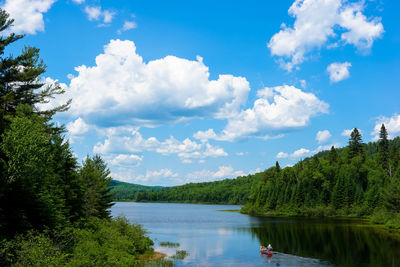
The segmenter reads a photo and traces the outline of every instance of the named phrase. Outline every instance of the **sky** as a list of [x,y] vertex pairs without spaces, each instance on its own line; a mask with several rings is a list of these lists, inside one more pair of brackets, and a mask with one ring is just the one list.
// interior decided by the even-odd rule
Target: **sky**
[[384,122],[391,139],[400,135],[399,93],[400,73],[400,22],[397,15],[400,8],[400,1],[388,0],[357,0],[201,1],[63,0],[2,0],[0,5],[15,21],[11,31],[27,35],[7,49],[6,53],[17,55],[25,45],[40,47],[40,54],[48,68],[41,81],[49,85],[57,82],[66,90],[65,94],[37,108],[46,109],[73,100],[69,111],[55,115],[54,120],[67,128],[66,137],[80,162],[88,155],[100,154],[107,163],[114,179],[138,184],[171,186],[192,182],[212,181],[246,175],[265,170],[279,161],[281,167],[289,166],[322,150],[346,146],[351,130],[355,127],[361,130],[364,143],[377,140],[380,127]]

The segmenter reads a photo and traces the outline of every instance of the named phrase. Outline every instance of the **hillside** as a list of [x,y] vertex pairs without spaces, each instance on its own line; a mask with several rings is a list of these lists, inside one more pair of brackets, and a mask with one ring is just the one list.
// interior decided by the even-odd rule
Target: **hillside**
[[227,179],[219,181],[199,183],[191,183],[180,186],[178,186],[167,188],[157,191],[145,191],[137,193],[135,201],[142,202],[171,202],[194,203],[234,204],[245,204],[247,201],[253,184],[258,182],[261,179],[262,173],[258,173],[253,175],[249,175],[245,177],[239,177],[235,179]]
[[115,180],[112,180],[109,185],[110,189],[111,187],[111,192],[113,192],[113,197],[114,201],[129,200],[133,200],[135,197],[137,192],[150,191],[157,191],[162,189],[165,187],[159,186],[147,186],[135,184],[128,183]]
[[363,144],[359,133],[351,138],[347,147],[323,152],[300,162],[293,166],[282,169],[277,165],[266,170],[257,185],[253,187],[249,196],[249,201],[244,207],[242,212],[252,214],[279,214],[325,216],[351,216],[370,217],[373,221],[386,224],[395,227],[400,227],[400,151],[400,137],[393,140],[387,140],[385,136],[378,142]]

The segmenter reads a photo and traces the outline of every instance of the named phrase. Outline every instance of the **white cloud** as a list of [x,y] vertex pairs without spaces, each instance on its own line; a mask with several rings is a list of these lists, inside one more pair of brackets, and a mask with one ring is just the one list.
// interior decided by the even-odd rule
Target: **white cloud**
[[209,80],[209,71],[199,56],[196,61],[170,56],[145,63],[136,52],[135,43],[128,41],[112,40],[105,48],[105,53],[96,57],[96,65],[92,67],[81,66],[74,69],[79,73],[71,81],[64,98],[72,98],[73,100],[69,114],[76,117],[81,117],[91,124],[111,122],[115,125],[135,124],[148,126],[180,121],[186,119],[208,116],[225,117],[237,110],[246,102],[248,93],[250,89],[249,84],[245,78],[228,75],[219,75],[218,80]]
[[388,133],[388,138],[392,139],[393,138],[400,135],[400,116],[399,114],[395,114],[391,117],[385,117],[383,116],[378,118],[375,125],[373,132],[371,133],[374,137],[373,136],[373,140],[377,140],[379,139],[379,135],[382,124],[384,124],[386,129]]
[[299,149],[293,152],[293,153],[289,156],[293,158],[298,158],[303,157],[309,155],[311,151],[307,149],[303,148]]
[[207,140],[212,139],[216,139],[217,137],[217,136],[213,129],[209,129],[206,131],[199,131],[194,134],[193,137],[200,140],[202,142],[207,142]]
[[287,158],[289,155],[288,154],[283,152],[279,152],[276,156],[276,158]]
[[267,133],[273,134],[278,131],[287,130],[291,130],[307,126],[309,124],[311,117],[315,116],[322,113],[328,113],[329,108],[328,104],[318,99],[314,94],[305,92],[292,86],[283,85],[285,86],[269,87],[259,90],[257,94],[259,98],[255,101],[253,107],[245,110],[242,110],[234,116],[230,117],[227,125],[220,135],[214,139],[219,140],[233,141],[239,138],[254,136],[261,136],[268,137]]
[[0,7],[9,13],[10,17],[14,19],[14,24],[11,29],[11,31],[17,33],[34,34],[39,31],[44,31],[44,25],[43,14],[47,12],[56,0],[6,0],[4,4]]
[[85,12],[87,15],[89,20],[97,20],[99,19],[101,14],[102,14],[100,6],[86,6],[85,8]]
[[178,177],[179,175],[178,173],[174,173],[174,172],[167,168],[162,169],[157,171],[151,171],[147,170],[145,175],[140,175],[136,177],[135,181],[138,181],[147,182],[151,179],[167,178],[172,177]]
[[304,90],[307,86],[307,84],[306,80],[300,80],[301,89],[302,87]]
[[347,62],[342,63],[336,62],[331,64],[327,67],[327,72],[329,72],[330,80],[331,82],[336,83],[350,77],[349,68],[351,67],[351,63]]
[[85,0],[73,0],[73,2],[77,4],[81,4],[85,2]]
[[125,31],[126,31],[137,28],[137,26],[136,22],[132,21],[125,21],[122,28],[117,31],[120,34]]
[[140,165],[143,159],[143,156],[139,156],[134,154],[122,154],[118,155],[108,162],[112,165],[117,166],[135,166],[133,167]]
[[79,117],[79,118],[72,122],[72,121],[68,123],[66,127],[70,135],[81,135],[85,133],[89,130],[89,125],[85,123],[83,119]]
[[381,37],[384,31],[380,18],[376,18],[368,19],[362,12],[364,8],[364,1],[354,3],[344,0],[295,0],[289,10],[289,15],[295,18],[294,27],[288,27],[282,23],[282,29],[271,38],[267,46],[270,50],[272,55],[282,57],[280,63],[283,68],[290,71],[305,60],[308,53],[325,45],[332,48],[339,45],[338,43],[328,43],[330,39],[334,39],[340,36],[339,41],[344,44],[353,44],[358,50],[367,51],[372,47],[374,40]]
[[224,157],[228,155],[222,148],[216,147],[208,143],[198,143],[187,138],[182,141],[180,141],[171,136],[171,137],[162,142],[155,137],[151,137],[147,139],[144,139],[137,128],[127,127],[116,127],[107,129],[105,135],[107,136],[103,143],[99,142],[93,147],[93,153],[106,154],[136,153],[146,151],[150,151],[159,153],[163,155],[168,155],[175,154],[185,163],[191,163],[193,159],[204,159],[209,157],[213,158]]
[[190,173],[186,176],[187,178],[186,182],[196,182],[213,181],[219,179],[231,178],[235,178],[239,176],[245,176],[246,174],[242,171],[234,171],[234,169],[230,166],[220,166],[217,171],[213,172],[209,170],[203,170]]
[[102,19],[104,23],[111,23],[114,17],[115,14],[116,13],[109,10],[106,10],[102,11],[102,8],[99,6],[86,6],[85,8],[85,12],[87,15],[89,20],[97,20],[95,21]]
[[111,175],[114,179],[127,182],[147,185],[168,186],[170,185],[183,184],[183,179],[179,178],[179,174],[174,172],[168,168],[164,168],[159,170],[147,170],[145,174],[136,174],[133,170],[122,167],[112,172]]
[[316,139],[318,143],[323,143],[327,141],[332,136],[330,132],[328,130],[324,130],[322,131],[318,131],[315,139]]

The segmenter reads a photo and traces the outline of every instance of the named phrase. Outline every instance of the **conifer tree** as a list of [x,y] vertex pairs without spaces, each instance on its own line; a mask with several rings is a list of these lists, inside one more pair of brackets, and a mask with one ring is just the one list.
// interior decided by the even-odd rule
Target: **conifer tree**
[[327,156],[328,159],[331,164],[335,162],[337,162],[338,156],[337,152],[334,146],[332,146]]
[[281,168],[278,161],[276,161],[276,165],[275,165],[277,173],[278,172],[282,171],[281,170]]
[[381,165],[385,170],[389,170],[389,148],[388,135],[385,127],[384,124],[382,124],[379,137],[380,137],[378,145],[378,156],[379,162]]
[[363,154],[362,137],[358,129],[356,128],[354,128],[354,129],[351,133],[349,141],[349,157],[352,158],[356,156],[360,156]]

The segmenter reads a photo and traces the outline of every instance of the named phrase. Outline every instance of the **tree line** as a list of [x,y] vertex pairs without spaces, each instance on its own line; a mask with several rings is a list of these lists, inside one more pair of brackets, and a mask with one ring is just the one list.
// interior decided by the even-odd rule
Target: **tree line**
[[243,213],[256,214],[279,214],[329,216],[339,215],[369,217],[374,221],[386,224],[393,227],[400,227],[400,137],[390,140],[385,127],[382,123],[380,132],[379,141],[367,144],[362,143],[362,136],[356,127],[352,132],[347,146],[340,149],[333,147],[328,151],[320,153],[310,158],[301,161],[292,167],[280,168],[279,163],[265,171],[262,178],[252,190],[248,202],[242,209]]
[[250,175],[243,177],[239,177],[235,179],[226,179],[219,181],[199,183],[191,183],[179,186],[171,187],[156,191],[145,191],[137,192],[134,200],[138,202],[169,202],[192,203],[228,204],[245,204],[251,191],[251,187],[255,180],[261,180],[261,173]]
[[152,241],[147,237],[139,225],[132,225],[122,218],[110,219],[110,208],[112,204],[112,194],[109,185],[111,180],[110,173],[103,159],[98,155],[88,156],[80,165],[74,155],[68,142],[65,138],[65,128],[52,122],[53,115],[68,110],[71,101],[51,109],[43,110],[39,107],[64,91],[57,83],[46,85],[42,77],[46,70],[46,66],[39,56],[39,49],[26,46],[18,56],[5,55],[6,48],[25,36],[10,32],[13,21],[4,10],[0,10],[0,233],[0,266],[59,266],[63,265],[80,266],[98,265],[105,266],[126,263],[127,266],[133,265],[139,255],[151,250]]

